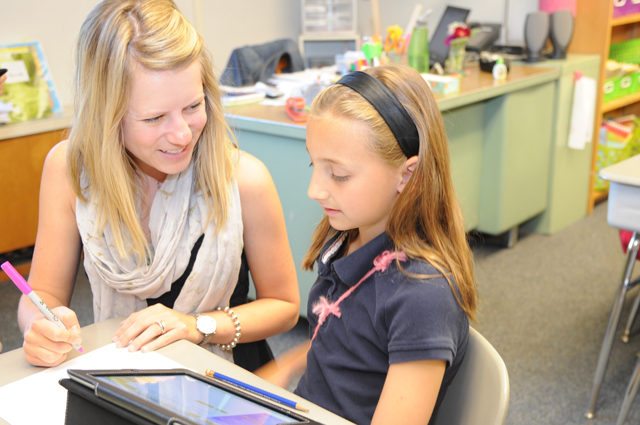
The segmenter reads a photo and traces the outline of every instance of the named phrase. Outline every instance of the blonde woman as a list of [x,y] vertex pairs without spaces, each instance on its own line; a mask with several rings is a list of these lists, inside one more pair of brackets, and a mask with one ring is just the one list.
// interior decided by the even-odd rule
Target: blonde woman
[[[269,173],[259,160],[239,150],[230,140],[211,63],[202,40],[171,0],[105,0],[96,5],[82,25],[77,50],[75,113],[69,138],[53,148],[45,161],[42,180],[38,232],[29,282],[65,323],[69,331],[60,330],[47,321],[29,301],[22,297],[17,315],[23,332],[25,358],[34,365],[53,366],[64,361],[73,344],[81,343],[76,314],[68,307],[81,257],[92,289],[95,321],[124,318],[113,339],[116,344],[131,350],[153,351],[181,338],[202,345],[231,360],[233,349],[287,330],[296,323],[299,303],[296,277],[279,199]],[[247,286],[249,270],[256,287],[256,301],[246,302],[246,293],[232,295],[237,286]]]

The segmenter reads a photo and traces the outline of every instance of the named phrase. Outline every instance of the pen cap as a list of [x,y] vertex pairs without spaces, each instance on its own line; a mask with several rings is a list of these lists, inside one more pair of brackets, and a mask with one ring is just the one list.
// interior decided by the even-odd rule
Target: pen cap
[[8,276],[23,294],[28,295],[32,290],[24,278],[20,274],[11,264],[9,261],[6,261],[0,265],[2,269]]

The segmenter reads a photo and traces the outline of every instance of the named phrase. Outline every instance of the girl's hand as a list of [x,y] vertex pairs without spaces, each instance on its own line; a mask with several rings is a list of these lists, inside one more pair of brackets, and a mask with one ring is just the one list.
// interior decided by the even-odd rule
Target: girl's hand
[[157,350],[177,340],[186,339],[194,343],[199,343],[203,336],[196,329],[194,316],[178,312],[161,304],[156,304],[134,313],[121,323],[113,338],[117,347],[128,347],[129,351],[136,351],[140,350],[144,352]]
[[289,350],[281,355],[276,359],[271,361],[258,369],[253,373],[269,382],[286,389],[293,380],[295,378],[301,375],[306,367],[306,356],[310,346],[310,342],[305,342]]
[[287,389],[292,380],[294,375],[292,365],[284,364],[276,360],[272,360],[258,369],[254,371],[254,374],[267,381],[282,388]]
[[67,328],[67,330],[61,328],[45,318],[41,315],[37,316],[26,328],[24,335],[23,349],[28,362],[34,365],[48,367],[55,366],[66,360],[68,354],[73,348],[73,344],[81,344],[80,329],[79,323],[75,312],[64,306],[59,306],[52,309],[53,313],[57,315]]

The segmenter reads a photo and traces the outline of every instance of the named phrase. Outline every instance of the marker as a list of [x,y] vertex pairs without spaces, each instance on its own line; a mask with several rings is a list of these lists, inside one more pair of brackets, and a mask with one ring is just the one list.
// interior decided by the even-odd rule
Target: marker
[[[26,281],[20,274],[11,264],[9,261],[5,261],[0,267],[8,276],[11,280],[25,296],[27,296],[32,302],[46,318],[60,328],[67,330],[66,326],[63,323],[49,308],[41,298],[32,289]],[[84,351],[81,345],[77,344],[73,344],[74,349],[82,353]]]
[[205,372],[206,376],[217,379],[237,387],[257,394],[280,403],[287,406],[304,412],[310,411],[296,402],[262,389],[214,371],[208,368]]

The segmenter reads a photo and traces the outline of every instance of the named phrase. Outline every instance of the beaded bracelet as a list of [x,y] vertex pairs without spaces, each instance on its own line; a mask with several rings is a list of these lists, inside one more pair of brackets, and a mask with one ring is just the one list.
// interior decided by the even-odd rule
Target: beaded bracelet
[[222,311],[228,315],[231,319],[234,325],[235,329],[235,333],[233,339],[230,343],[226,344],[218,344],[223,351],[229,351],[233,350],[239,342],[241,335],[241,327],[239,319],[236,313],[230,308],[227,306],[223,308],[219,307],[215,310]]

